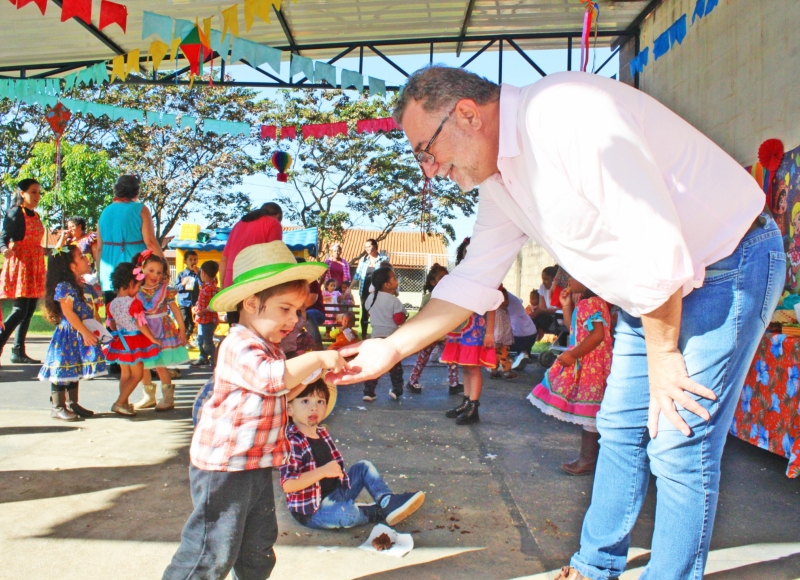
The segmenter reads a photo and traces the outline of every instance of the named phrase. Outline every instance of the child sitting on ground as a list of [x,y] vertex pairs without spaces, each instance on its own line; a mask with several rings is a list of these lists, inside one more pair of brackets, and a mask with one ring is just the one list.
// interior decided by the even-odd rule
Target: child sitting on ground
[[181,544],[163,576],[165,580],[196,578],[222,580],[233,569],[235,578],[261,579],[268,578],[275,564],[274,544],[278,535],[272,486],[272,468],[283,465],[288,458],[289,444],[285,434],[287,401],[306,389],[304,383],[318,371],[341,371],[348,366],[337,351],[316,351],[286,361],[279,344],[297,323],[297,311],[304,305],[309,293],[309,281],[316,280],[326,269],[327,265],[311,263],[297,264],[291,252],[281,240],[247,247],[237,255],[233,267],[234,284],[222,290],[211,300],[210,309],[219,312],[239,311],[239,319],[219,347],[212,394],[202,405],[190,449],[190,479],[194,509],[181,534]]
[[[335,403],[335,387],[329,387],[320,379],[310,384],[288,404],[287,412],[291,420],[286,430],[291,448],[288,463],[280,467],[281,487],[286,494],[288,507],[293,517],[304,526],[319,529],[351,528],[356,526],[383,521],[392,526],[407,518],[421,506],[425,499],[424,492],[393,494],[372,464],[365,460],[358,461],[346,470],[341,454],[321,422],[328,416]],[[354,502],[364,488],[377,503],[359,506]]]

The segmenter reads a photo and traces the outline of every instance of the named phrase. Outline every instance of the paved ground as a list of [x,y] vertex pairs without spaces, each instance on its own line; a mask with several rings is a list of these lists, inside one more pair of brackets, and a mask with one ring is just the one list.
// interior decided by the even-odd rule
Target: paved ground
[[[421,510],[397,528],[413,534],[416,548],[402,560],[359,550],[370,529],[323,533],[302,528],[289,516],[279,490],[276,496],[281,534],[277,547],[278,563],[272,578],[293,580],[355,578],[405,579],[472,578],[491,579],[552,578],[549,572],[565,564],[578,545],[582,517],[590,499],[592,479],[562,476],[558,464],[575,456],[579,444],[580,428],[544,416],[523,399],[542,374],[533,365],[515,381],[486,381],[479,426],[459,427],[442,415],[457,399],[446,395],[444,369],[437,365],[423,374],[424,394],[406,396],[398,403],[388,398],[388,381],[381,381],[379,401],[363,404],[359,387],[342,388],[336,410],[327,422],[348,463],[364,458],[372,460],[395,490],[426,490],[428,499]],[[108,413],[118,385],[109,379],[84,382],[81,403],[100,412],[98,417],[78,423],[60,423],[48,418],[48,385],[35,381],[36,367],[9,365],[5,354],[0,377],[0,578],[53,579],[158,579],[176,547],[182,526],[191,509],[188,487],[188,448],[191,432],[189,405],[209,372],[188,370],[178,382],[178,409],[167,413],[143,412],[133,421]],[[731,437],[725,454],[719,511],[707,576],[716,580],[766,578],[773,580],[800,578],[800,481],[785,478],[785,460]],[[653,525],[655,484],[632,535],[631,570],[622,578],[637,578],[645,562]],[[28,353],[42,357],[47,342],[34,338]]]

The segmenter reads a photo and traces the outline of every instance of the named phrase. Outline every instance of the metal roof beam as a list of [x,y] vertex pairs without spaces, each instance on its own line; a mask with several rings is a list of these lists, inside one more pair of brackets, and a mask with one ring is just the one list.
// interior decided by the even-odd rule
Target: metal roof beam
[[624,43],[625,38],[633,36],[638,36],[641,24],[656,8],[663,0],[652,0],[642,11],[629,25],[624,32],[625,33],[619,35],[619,37],[612,42],[611,47],[616,48]]
[[369,48],[377,55],[402,74],[403,74],[407,79],[410,75],[390,59],[380,51],[372,44],[368,44],[367,47]]
[[300,55],[300,51],[298,49],[291,30],[286,19],[282,7],[280,11],[276,7],[274,3],[272,6],[281,26],[286,37],[289,43],[289,48],[290,52]]
[[620,51],[622,46],[618,46],[612,53],[601,65],[596,71],[593,71],[594,74],[598,74]]
[[495,40],[491,40],[468,59],[464,63],[460,65],[460,68],[464,68],[468,65],[489,48],[495,43]]
[[[461,28],[460,35],[461,38],[465,38],[471,16],[475,5],[475,0],[469,0]],[[460,57],[463,45],[463,41],[459,41],[456,47],[456,56]]]
[[529,64],[543,77],[548,75],[511,39],[508,39],[508,41],[512,46],[523,58]]

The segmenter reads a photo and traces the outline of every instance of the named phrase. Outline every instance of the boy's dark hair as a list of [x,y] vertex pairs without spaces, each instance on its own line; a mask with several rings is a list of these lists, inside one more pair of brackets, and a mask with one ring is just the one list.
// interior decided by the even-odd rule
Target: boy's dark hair
[[307,385],[303,391],[296,396],[297,399],[308,397],[317,394],[324,397],[327,404],[330,398],[330,391],[323,379],[317,379],[317,380]]
[[114,291],[117,292],[129,286],[131,282],[136,281],[136,277],[134,276],[133,271],[136,267],[134,263],[126,262],[122,262],[116,266],[111,276],[111,281]]
[[215,278],[219,272],[219,266],[218,262],[211,260],[204,262],[200,267],[201,271],[202,271],[210,278]]
[[[274,296],[284,294],[294,293],[302,291],[308,292],[308,283],[304,280],[294,280],[263,290],[255,294],[258,298],[259,302],[259,312],[263,309],[264,305],[268,299]],[[243,302],[238,302],[236,309],[237,311],[241,311],[243,306]]]
[[189,257],[193,256],[198,257],[198,255],[196,251],[192,250],[186,250],[183,255],[184,261],[188,259]]
[[67,251],[62,251],[51,255],[48,260],[46,276],[44,312],[46,319],[51,323],[56,325],[60,323],[62,318],[62,311],[60,303],[55,300],[55,290],[59,283],[69,283],[77,292],[79,300],[83,300],[83,290],[77,285],[75,276],[70,267],[74,260],[78,248],[74,245],[68,245],[64,247]]
[[542,275],[547,275],[553,278],[555,278],[558,272],[558,266],[547,266],[549,267],[545,267],[542,271]]
[[432,292],[433,288],[433,281],[439,274],[443,272],[446,274],[448,273],[448,269],[444,266],[437,263],[434,263],[431,268],[426,277],[426,280],[423,288],[423,292]]

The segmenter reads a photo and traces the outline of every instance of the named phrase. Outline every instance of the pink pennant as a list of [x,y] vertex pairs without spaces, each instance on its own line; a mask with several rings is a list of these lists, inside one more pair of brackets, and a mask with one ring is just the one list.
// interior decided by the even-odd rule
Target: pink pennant
[[388,118],[370,119],[362,120],[358,121],[356,129],[357,133],[375,133],[381,131],[387,132],[400,129],[392,117],[386,117]]
[[296,139],[296,126],[282,126],[281,131],[281,139]]
[[261,125],[260,130],[260,137],[262,140],[267,139],[277,140],[277,126],[271,125]]
[[313,137],[320,138],[327,136],[334,137],[339,134],[347,134],[348,129],[346,122],[340,122],[336,123],[316,124],[304,125],[302,128],[302,134],[303,138]]

